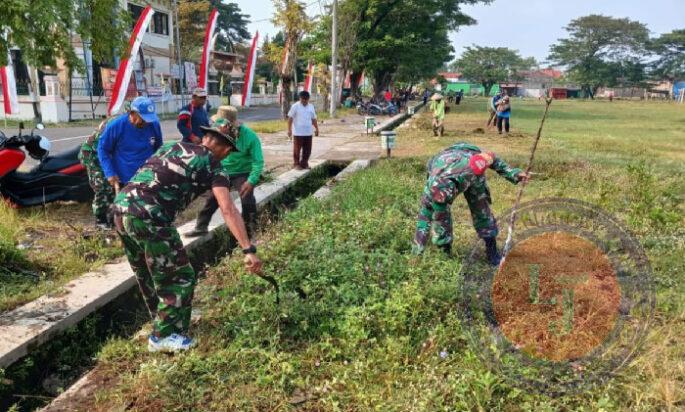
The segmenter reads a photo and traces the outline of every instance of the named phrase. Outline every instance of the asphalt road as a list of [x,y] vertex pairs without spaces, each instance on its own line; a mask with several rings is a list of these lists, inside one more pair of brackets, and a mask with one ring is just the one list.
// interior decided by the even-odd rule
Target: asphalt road
[[[81,144],[93,131],[95,127],[58,127],[52,128],[48,127],[40,133],[48,138],[51,142],[51,147],[50,154],[55,155]],[[239,112],[238,117],[240,121],[249,122],[280,119],[280,108],[273,106],[266,106],[243,109]],[[163,137],[167,140],[174,140],[180,138],[180,134],[177,129],[175,120],[166,120],[161,122]],[[8,136],[15,135],[18,130],[10,128],[6,129],[0,127],[0,130]]]

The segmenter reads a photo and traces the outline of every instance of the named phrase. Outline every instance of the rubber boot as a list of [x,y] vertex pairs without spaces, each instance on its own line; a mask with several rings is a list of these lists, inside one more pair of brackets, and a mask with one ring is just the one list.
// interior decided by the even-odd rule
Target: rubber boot
[[498,251],[495,237],[491,237],[487,238],[484,238],[487,259],[489,263],[493,266],[498,266],[501,260],[501,256]]
[[438,248],[442,250],[448,257],[451,257],[452,248],[452,244],[450,243],[442,245],[438,245]]

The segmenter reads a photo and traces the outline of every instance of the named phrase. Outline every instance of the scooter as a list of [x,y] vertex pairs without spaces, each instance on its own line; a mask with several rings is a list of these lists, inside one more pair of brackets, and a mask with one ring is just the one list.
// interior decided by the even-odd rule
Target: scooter
[[[25,207],[44,204],[56,201],[88,201],[93,194],[89,184],[86,170],[78,159],[79,146],[55,156],[49,156],[50,142],[45,136],[34,134],[35,129],[43,130],[44,126],[39,122],[29,135],[21,135],[25,125],[21,121],[18,134],[9,138],[0,131],[0,195],[16,207]],[[26,153],[40,163],[27,172],[21,172],[17,170],[26,159]]]

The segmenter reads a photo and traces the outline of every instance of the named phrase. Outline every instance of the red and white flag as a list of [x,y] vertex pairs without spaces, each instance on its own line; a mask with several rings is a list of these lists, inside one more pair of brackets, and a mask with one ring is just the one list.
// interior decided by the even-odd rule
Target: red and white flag
[[305,80],[304,90],[311,94],[312,92],[312,87],[314,74],[316,66],[314,65],[310,62],[308,66],[307,76]]
[[198,85],[201,88],[207,88],[211,52],[213,49],[216,38],[214,34],[216,27],[219,13],[215,7],[210,14],[208,23],[206,29],[202,58],[199,76]]
[[131,77],[132,71],[137,58],[139,49],[144,35],[151,21],[154,11],[150,6],[147,6],[140,15],[130,39],[127,57],[121,60],[117,73],[115,82],[107,114],[110,116],[118,112],[123,104]]
[[2,92],[4,103],[4,110],[5,114],[19,114],[19,105],[16,87],[16,83],[13,65],[11,55],[8,51],[8,65],[0,67],[0,80],[2,83]]
[[248,58],[247,69],[245,74],[243,94],[241,103],[243,107],[249,107],[254,79],[254,74],[256,65],[257,49],[257,44],[259,35],[258,30],[253,39],[251,48],[250,53]]

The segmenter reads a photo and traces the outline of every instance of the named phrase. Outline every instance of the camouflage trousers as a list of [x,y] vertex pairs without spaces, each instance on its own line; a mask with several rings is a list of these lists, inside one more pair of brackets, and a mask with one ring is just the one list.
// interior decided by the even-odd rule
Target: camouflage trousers
[[190,263],[177,230],[174,226],[159,226],[152,222],[124,214],[115,214],[115,224],[119,235],[123,243],[126,255],[131,267],[135,273],[142,294],[153,321],[153,334],[158,337],[166,337],[173,333],[187,334],[190,325],[192,302],[196,280],[196,274]]
[[94,216],[99,220],[108,220],[110,209],[114,199],[114,190],[105,177],[101,167],[98,165],[88,165],[86,167],[90,185],[94,193],[92,208]]
[[[416,231],[412,249],[415,254],[420,254],[425,248],[433,230],[432,242],[439,246],[451,244],[453,240],[453,233],[452,218],[450,210],[450,204],[434,202],[427,193],[423,193],[421,200],[421,205],[417,220]],[[480,238],[496,237],[498,233],[496,221],[490,208],[491,198],[485,179],[480,179],[477,183],[471,184],[463,194],[469,207],[474,228]]]

